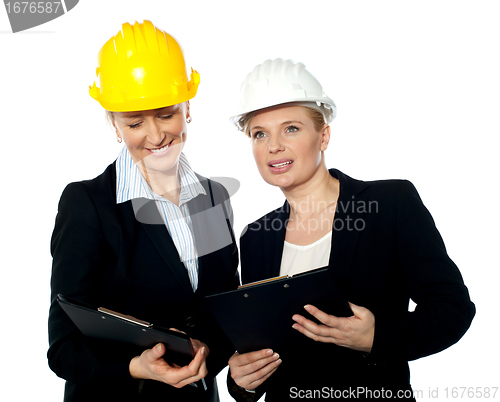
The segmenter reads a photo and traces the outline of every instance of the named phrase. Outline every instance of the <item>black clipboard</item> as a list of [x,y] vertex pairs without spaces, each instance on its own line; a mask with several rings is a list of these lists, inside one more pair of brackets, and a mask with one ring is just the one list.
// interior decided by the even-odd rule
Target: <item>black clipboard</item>
[[[189,364],[195,355],[191,340],[186,334],[156,326],[153,329],[153,324],[104,308],[96,308],[59,294],[57,300],[63,309],[78,328],[86,337],[115,341],[134,345],[144,350],[152,347],[159,343],[163,343],[166,348],[164,359],[168,362],[184,366]],[[195,383],[189,384],[203,390],[207,389],[206,383],[203,379]]]
[[269,348],[283,356],[305,342],[308,338],[291,327],[294,323],[291,316],[298,314],[317,322],[303,307],[307,304],[312,304],[326,313],[341,317],[347,317],[353,314],[345,298],[336,286],[328,266],[292,276],[273,278],[244,285],[236,290],[207,296],[203,300],[220,326],[235,346],[239,353],[244,353]]

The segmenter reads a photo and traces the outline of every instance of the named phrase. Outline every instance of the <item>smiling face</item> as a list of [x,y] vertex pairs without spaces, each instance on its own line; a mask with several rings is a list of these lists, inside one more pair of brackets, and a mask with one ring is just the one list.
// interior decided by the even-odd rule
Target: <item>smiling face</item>
[[324,164],[323,151],[327,149],[330,136],[330,128],[326,123],[319,132],[303,106],[282,106],[264,109],[256,113],[250,124],[250,132],[254,157],[259,171],[264,180],[271,185],[279,186],[283,190],[291,190],[305,186],[311,181],[323,174],[326,169]]
[[113,112],[113,123],[118,137],[122,138],[134,161],[142,171],[168,173],[177,168],[178,158],[186,140],[187,126],[187,120],[189,116],[189,103],[181,103],[163,108],[133,112]]

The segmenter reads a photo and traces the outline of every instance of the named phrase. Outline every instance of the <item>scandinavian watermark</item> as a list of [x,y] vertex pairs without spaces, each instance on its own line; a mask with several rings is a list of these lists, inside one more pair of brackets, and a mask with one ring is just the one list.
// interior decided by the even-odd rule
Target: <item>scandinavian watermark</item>
[[[310,215],[314,217],[306,219],[297,219],[293,225],[289,225],[291,218],[284,220],[276,219],[270,219],[267,215],[244,230],[258,231],[262,230],[267,231],[282,231],[285,227],[287,231],[299,230],[309,233],[319,230],[331,229],[334,231],[363,231],[366,227],[366,222],[364,218],[367,214],[378,213],[379,209],[378,201],[374,200],[367,201],[354,199],[345,201],[340,201],[331,205],[327,205],[326,202],[314,202],[314,200],[306,199],[289,206],[299,214]],[[331,217],[335,214],[335,218],[332,224]],[[342,217],[337,217],[340,211]],[[319,213],[323,211],[327,213]]]

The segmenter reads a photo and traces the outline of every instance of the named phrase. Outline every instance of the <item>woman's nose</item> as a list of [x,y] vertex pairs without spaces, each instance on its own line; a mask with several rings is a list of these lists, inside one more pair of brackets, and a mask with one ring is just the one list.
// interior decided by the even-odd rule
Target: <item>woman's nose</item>
[[162,132],[161,127],[159,122],[153,121],[149,123],[149,130],[148,134],[149,140],[153,145],[159,146],[165,138],[165,134]]
[[279,136],[270,136],[269,142],[268,145],[268,151],[271,153],[276,153],[281,151],[285,149],[284,148],[281,137]]

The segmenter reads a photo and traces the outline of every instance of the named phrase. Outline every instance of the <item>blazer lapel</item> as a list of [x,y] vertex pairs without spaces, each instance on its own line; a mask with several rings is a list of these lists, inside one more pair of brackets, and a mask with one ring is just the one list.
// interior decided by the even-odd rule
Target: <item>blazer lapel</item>
[[369,186],[364,182],[353,179],[335,169],[331,169],[330,173],[340,181],[340,194],[335,215],[333,226],[331,251],[329,264],[333,275],[337,280],[342,281],[346,279],[349,273],[357,246],[359,235],[364,228],[364,215],[366,211],[366,198],[359,194]]
[[266,220],[265,224],[270,226],[268,228],[264,228],[268,238],[263,244],[264,250],[264,255],[271,256],[267,261],[266,259],[268,277],[276,277],[280,275],[280,270],[286,232],[286,227],[288,222],[290,211],[290,207],[288,201],[286,201],[281,208],[276,210],[277,215],[273,219],[268,222]]
[[[360,193],[369,186],[364,182],[355,180],[335,169],[330,169],[330,174],[340,181],[340,194],[333,224],[332,243],[329,264],[333,275],[337,280],[341,281],[347,278],[355,253],[360,232],[364,227],[364,216],[366,209],[366,199]],[[263,224],[270,225],[263,230],[267,235],[263,245],[264,249],[264,254],[271,257],[266,261],[268,278],[279,276],[287,224],[290,212],[290,207],[287,200],[282,207],[276,211],[276,216]]]
[[[182,289],[189,294],[193,294],[193,292],[187,271],[184,265],[180,260],[177,250],[172,240],[156,206],[155,202],[147,199],[135,199],[121,205],[121,212],[127,216],[123,220],[127,222],[132,222],[136,221],[145,231],[166,264],[178,281]],[[109,175],[110,187],[113,191],[112,197],[116,202],[116,161],[108,167]]]
[[137,219],[153,243],[168,267],[176,278],[184,291],[193,294],[193,290],[189,278],[187,271],[184,265],[181,261],[176,248],[160,215],[155,202],[151,200],[142,199],[140,209],[134,212]]

